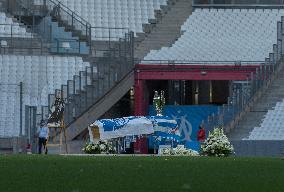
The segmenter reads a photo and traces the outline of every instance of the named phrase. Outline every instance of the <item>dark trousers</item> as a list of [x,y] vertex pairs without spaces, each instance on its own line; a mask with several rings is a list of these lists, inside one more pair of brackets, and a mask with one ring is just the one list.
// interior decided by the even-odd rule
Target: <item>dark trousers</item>
[[37,149],[39,149],[38,153],[41,154],[42,152],[42,146],[43,146],[45,150],[45,154],[47,154],[47,149],[46,145],[47,139],[45,138],[39,138],[39,143],[38,141],[39,148]]

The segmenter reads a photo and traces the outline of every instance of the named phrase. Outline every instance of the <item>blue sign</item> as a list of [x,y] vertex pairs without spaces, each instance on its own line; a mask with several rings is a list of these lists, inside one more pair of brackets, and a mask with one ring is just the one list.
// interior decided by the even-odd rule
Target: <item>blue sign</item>
[[[177,121],[179,129],[179,131],[181,135],[181,141],[185,142],[190,141],[196,141],[197,139],[197,134],[199,127],[199,126],[202,122],[202,121],[207,119],[207,117],[213,113],[217,113],[218,107],[218,106],[211,105],[201,106],[174,106],[168,105],[170,106],[165,106],[163,113],[163,115],[167,116]],[[156,115],[155,109],[151,106],[150,105],[149,114],[150,115]]]

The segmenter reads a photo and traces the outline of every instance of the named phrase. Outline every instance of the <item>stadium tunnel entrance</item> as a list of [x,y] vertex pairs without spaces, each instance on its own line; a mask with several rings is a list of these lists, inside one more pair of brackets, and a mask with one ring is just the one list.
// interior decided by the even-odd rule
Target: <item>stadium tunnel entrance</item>
[[255,72],[259,65],[244,66],[228,65],[227,66],[213,65],[208,66],[200,65],[172,65],[166,64],[162,65],[158,64],[157,65],[137,64],[135,71],[135,84],[134,88],[135,96],[135,115],[148,115],[148,106],[152,104],[152,100],[154,95],[154,91],[159,91],[163,90],[165,93],[166,105],[221,105],[227,103],[233,89],[233,82],[238,81],[245,81],[250,77],[251,73]]
[[230,81],[223,81],[219,80],[215,81],[207,80],[203,81],[187,80],[147,80],[146,83],[146,88],[145,92],[148,92],[148,96],[147,100],[149,100],[149,104],[152,105],[152,99],[154,95],[154,91],[161,91],[161,90],[165,91],[165,97],[167,105],[205,105],[214,104],[221,105],[227,103],[227,99],[229,95],[230,85]]

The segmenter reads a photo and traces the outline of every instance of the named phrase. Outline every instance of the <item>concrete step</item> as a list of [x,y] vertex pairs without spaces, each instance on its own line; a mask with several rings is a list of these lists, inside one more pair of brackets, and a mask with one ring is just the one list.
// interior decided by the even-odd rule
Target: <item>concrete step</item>
[[163,8],[168,11],[161,17],[159,21],[154,27],[149,34],[146,35],[144,40],[138,44],[135,48],[135,57],[141,60],[151,50],[158,50],[162,47],[169,47],[180,37],[182,33],[180,30],[181,25],[183,24],[192,12],[191,4],[191,0],[177,0],[173,3],[169,3],[168,6]]
[[[260,126],[261,122],[263,121],[264,117],[268,110],[273,110],[273,108],[276,104],[278,102],[282,101],[284,98],[284,79],[283,77],[278,75],[278,78],[275,79],[267,89],[261,96],[253,105],[250,111],[246,113],[242,120],[235,127],[229,134],[230,139],[235,140],[240,140],[249,136],[249,133],[256,127]],[[283,69],[282,69],[283,70],[278,73],[283,75],[284,71]]]
[[76,121],[72,122],[68,125],[67,126],[68,130],[67,128],[68,133],[67,134],[68,140],[72,140],[73,139],[79,135],[92,123],[104,114],[117,102],[128,92],[133,85],[134,79],[134,74],[135,73],[131,72],[124,78],[112,89],[103,97],[97,101],[98,102],[93,105],[89,107],[87,111],[77,118]]

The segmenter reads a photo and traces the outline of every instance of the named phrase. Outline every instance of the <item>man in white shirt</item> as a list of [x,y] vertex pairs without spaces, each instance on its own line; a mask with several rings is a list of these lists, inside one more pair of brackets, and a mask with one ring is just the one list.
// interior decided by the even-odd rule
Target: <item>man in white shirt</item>
[[38,153],[41,154],[42,152],[42,146],[44,146],[45,152],[46,155],[48,151],[46,145],[49,133],[49,130],[44,120],[41,120],[40,125],[40,126],[37,131],[37,132],[39,139],[38,143],[39,147]]

